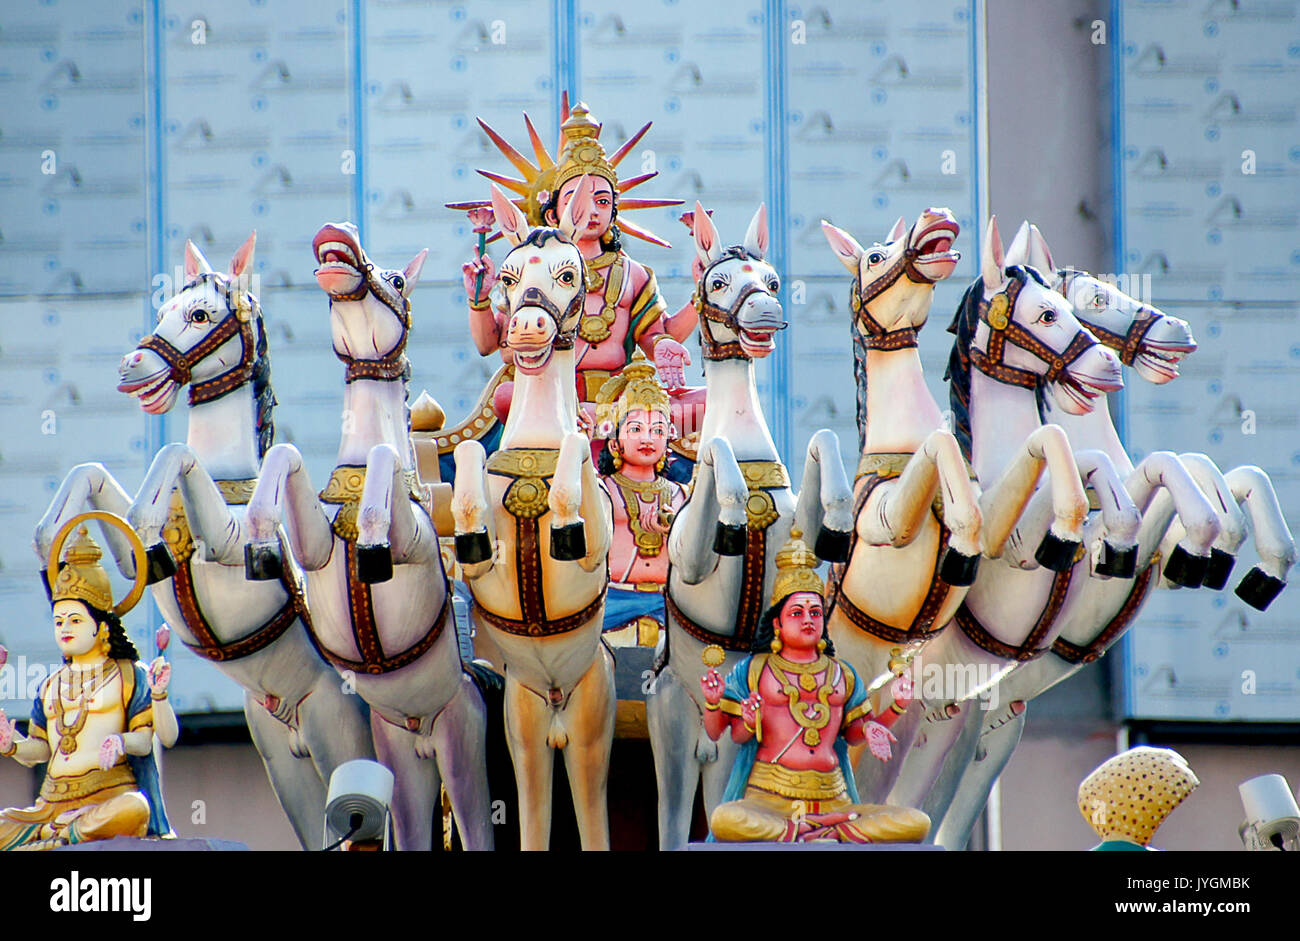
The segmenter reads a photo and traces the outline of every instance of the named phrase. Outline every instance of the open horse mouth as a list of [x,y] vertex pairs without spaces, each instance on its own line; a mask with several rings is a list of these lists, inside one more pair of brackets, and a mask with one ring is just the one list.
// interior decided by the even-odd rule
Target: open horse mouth
[[1163,381],[1171,381],[1179,377],[1179,363],[1197,348],[1195,344],[1187,345],[1144,343],[1139,348],[1135,364],[1144,367]]
[[123,380],[117,387],[118,391],[136,397],[142,410],[150,414],[163,414],[171,409],[181,388],[171,377],[169,370],[164,370],[138,380]]
[[333,296],[342,296],[354,293],[365,279],[362,272],[361,251],[354,235],[343,227],[327,224],[318,231],[313,240],[313,248],[318,264],[315,275],[320,287]]
[[918,253],[914,263],[926,277],[936,280],[941,280],[951,274],[960,258],[960,252],[950,249],[961,230],[954,219],[944,218],[930,225],[913,238]]

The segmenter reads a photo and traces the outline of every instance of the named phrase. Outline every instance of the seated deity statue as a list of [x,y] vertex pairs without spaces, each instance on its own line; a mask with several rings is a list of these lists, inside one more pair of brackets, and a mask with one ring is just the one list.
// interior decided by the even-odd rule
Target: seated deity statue
[[[34,700],[27,736],[22,736],[0,709],[0,754],[28,767],[47,762],[46,774],[34,807],[0,810],[0,850],[36,850],[117,837],[173,836],[164,808],[153,752],[155,734],[168,747],[178,738],[177,719],[167,697],[171,667],[159,656],[146,671],[119,620],[143,591],[144,565],[137,564],[136,586],[123,603],[114,607],[108,575],[100,563],[100,550],[83,525],[78,529],[62,562],[57,560],[70,526],[55,540],[50,561],[52,616],[55,638],[65,664],[42,683]],[[143,563],[142,545],[136,562]]]
[[667,536],[675,514],[687,498],[684,487],[663,474],[669,459],[668,445],[673,433],[670,399],[657,377],[655,368],[639,351],[622,373],[604,384],[597,396],[596,428],[604,443],[597,460],[602,485],[611,500],[614,531],[609,557],[610,579],[605,611],[605,640],[614,646],[655,646],[664,621],[663,592],[668,573]]
[[754,653],[739,662],[724,682],[716,668],[710,668],[700,679],[705,701],[705,730],[716,741],[728,728],[740,748],[722,800],[710,817],[711,839],[721,842],[787,842],[830,841],[850,843],[919,842],[927,836],[931,822],[925,813],[910,808],[860,803],[853,778],[847,746],[866,744],[876,758],[889,761],[895,736],[889,731],[911,700],[910,680],[901,676],[892,682],[892,705],[879,718],[873,714],[865,685],[850,664],[836,658],[824,625],[824,585],[814,569],[819,562],[796,528],[790,541],[777,555],[771,606],[763,617],[754,642]]

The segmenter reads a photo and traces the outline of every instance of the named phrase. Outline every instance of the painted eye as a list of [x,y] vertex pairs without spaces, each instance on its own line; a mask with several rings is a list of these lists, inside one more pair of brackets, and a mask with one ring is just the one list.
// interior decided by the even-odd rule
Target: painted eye
[[1044,324],[1052,324],[1056,322],[1058,318],[1057,313],[1053,310],[1046,310],[1040,319]]
[[405,279],[400,275],[394,275],[391,282],[394,288],[399,291],[403,291],[405,287]]
[[873,266],[882,262],[886,258],[885,253],[873,251],[867,256],[868,264]]
[[503,273],[500,277],[501,283],[507,288],[513,287],[517,283],[517,279],[515,277]]
[[711,285],[711,290],[722,290],[725,285],[725,281],[721,279],[715,278]]
[[566,286],[572,286],[575,281],[575,276],[573,272],[567,269],[559,274],[558,279],[560,283]]
[[780,281],[776,278],[772,278],[766,281],[770,292],[774,294],[779,292],[780,286]]
[[202,310],[196,310],[191,316],[191,322],[199,324],[207,323],[209,318],[207,312]]
[[1104,294],[1096,293],[1092,299],[1092,306],[1096,308],[1102,308],[1106,306],[1107,300]]

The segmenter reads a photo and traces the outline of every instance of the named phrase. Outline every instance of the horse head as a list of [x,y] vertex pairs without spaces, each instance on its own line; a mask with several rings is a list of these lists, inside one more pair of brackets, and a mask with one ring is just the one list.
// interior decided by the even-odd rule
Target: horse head
[[970,335],[969,355],[972,366],[999,382],[1036,390],[1040,386],[1065,413],[1080,415],[1092,411],[1099,396],[1123,388],[1121,361],[1078,321],[1069,300],[1049,287],[1041,274],[1032,266],[1007,266],[995,217],[989,221],[982,259],[982,298],[973,310],[968,297],[965,314]]
[[779,279],[774,269],[764,260],[769,240],[765,205],[760,205],[749,226],[742,244],[723,248],[711,218],[697,201],[694,213],[693,233],[702,274],[697,283],[695,303],[701,318],[701,340],[705,360],[741,359],[751,360],[765,357],[775,350],[774,333],[788,326],[778,297]]
[[330,297],[331,329],[335,353],[348,365],[347,382],[360,378],[395,379],[403,376],[407,367],[404,352],[410,328],[410,296],[418,282],[428,251],[421,250],[402,270],[377,268],[363,251],[356,225],[346,223],[323,225],[313,238],[313,249],[318,265],[315,274],[318,284]]
[[118,390],[136,397],[143,411],[160,415],[172,408],[182,387],[190,385],[189,402],[194,406],[226,394],[257,376],[265,360],[266,343],[259,302],[249,289],[256,235],[255,231],[234,254],[226,276],[214,271],[194,243],[186,242],[183,289],[160,306],[155,329],[120,361]]
[[1025,221],[1007,252],[1008,264],[1030,264],[1045,275],[1054,289],[1070,301],[1078,317],[1103,344],[1113,350],[1124,365],[1132,366],[1148,382],[1164,384],[1178,377],[1180,361],[1197,349],[1190,325],[1134,298],[1109,281],[1098,278],[1080,269],[1056,268],[1049,248],[1038,227]]
[[904,218],[899,217],[886,241],[864,248],[846,231],[822,221],[823,232],[836,256],[855,278],[851,298],[855,329],[863,336],[868,348],[893,349],[916,346],[915,333],[926,323],[935,284],[951,275],[960,259],[960,252],[950,249],[960,230],[952,212],[945,208],[930,208],[922,212],[910,229],[905,228]]
[[557,228],[529,226],[525,215],[493,184],[492,201],[496,220],[512,248],[501,263],[499,279],[506,297],[508,322],[503,343],[512,353],[516,370],[525,375],[536,375],[544,371],[555,349],[572,349],[586,294],[585,263],[576,243],[576,234],[585,227],[592,212],[592,183],[584,177],[567,206]]

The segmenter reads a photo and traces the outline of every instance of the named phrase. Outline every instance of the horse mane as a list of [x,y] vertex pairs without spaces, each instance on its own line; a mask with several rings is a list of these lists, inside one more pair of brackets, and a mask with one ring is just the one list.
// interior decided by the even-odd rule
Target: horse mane
[[262,459],[274,443],[275,432],[273,418],[273,410],[277,402],[271,383],[271,366],[264,320],[259,302],[253,295],[248,294],[256,326],[255,347],[255,357],[252,376],[254,403],[255,432],[257,436],[258,458]]
[[865,451],[868,415],[867,410],[867,353],[866,342],[858,329],[850,323],[854,360],[854,375],[856,387],[856,416],[858,435],[858,453]]

